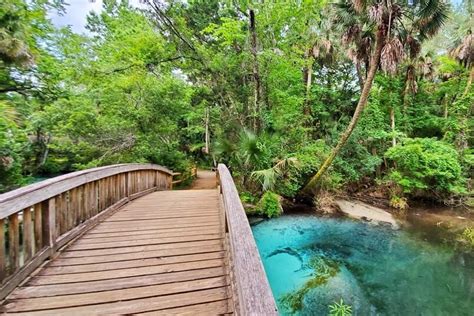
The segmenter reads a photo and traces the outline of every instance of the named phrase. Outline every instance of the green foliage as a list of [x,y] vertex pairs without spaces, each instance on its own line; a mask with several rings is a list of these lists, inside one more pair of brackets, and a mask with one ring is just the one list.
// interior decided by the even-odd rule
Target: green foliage
[[335,302],[331,305],[329,307],[330,310],[329,315],[332,316],[351,316],[352,314],[352,307],[349,305],[345,304],[342,298],[341,299],[339,302]]
[[[340,9],[325,0],[258,2],[204,0],[174,1],[159,12],[149,5],[144,11],[124,1],[105,1],[102,11],[88,14],[86,35],[75,34],[68,28],[55,28],[48,19],[52,10],[63,10],[61,0],[7,0],[0,3],[0,192],[23,185],[28,178],[55,175],[96,166],[126,162],[153,162],[186,173],[194,162],[205,167],[221,161],[229,166],[246,203],[255,204],[258,196],[266,197],[264,212],[274,215],[280,212],[269,192],[292,200],[300,198],[302,189],[327,157],[352,117],[360,92],[360,79],[365,77],[374,41],[362,37],[373,34],[375,22],[348,7],[343,23],[337,20]],[[388,177],[394,183],[393,202],[398,205],[410,196],[435,191],[436,196],[462,195],[467,191],[465,178],[473,164],[472,107],[474,95],[469,87],[469,70],[458,54],[452,57],[437,48],[432,54],[421,55],[405,46],[406,61],[395,65],[396,74],[377,73],[368,104],[351,136],[322,180],[322,188],[328,195],[335,191],[369,186]],[[436,146],[417,155],[430,163],[412,163],[404,151],[404,138],[440,138],[452,151]],[[444,44],[460,30],[469,30],[469,16],[457,11],[451,13],[462,25],[451,20],[442,36]],[[401,34],[400,19],[415,18],[424,5],[444,11],[437,1],[403,9],[411,13],[391,23],[393,37]],[[424,39],[426,23],[406,23],[418,45]],[[365,22],[362,33],[349,34],[346,23]],[[427,23],[433,32],[443,14]],[[255,28],[251,29],[249,9],[255,14]],[[340,38],[352,43],[347,50]],[[389,150],[394,140],[400,145]],[[455,37],[456,46],[463,41]]]
[[426,195],[434,193],[438,196],[444,196],[452,194],[457,195],[466,193],[465,186],[466,178],[465,180],[460,162],[459,155],[453,147],[444,142],[429,138],[416,138],[414,139],[405,139],[403,143],[391,148],[386,152],[385,156],[393,161],[396,167],[392,169],[389,175],[389,179],[402,187],[404,193],[409,193],[416,194],[421,192]]
[[256,211],[261,215],[265,216],[269,218],[276,217],[280,216],[283,212],[283,210],[280,201],[281,201],[281,197],[275,193],[270,191],[266,191],[263,195],[259,201],[256,206]]

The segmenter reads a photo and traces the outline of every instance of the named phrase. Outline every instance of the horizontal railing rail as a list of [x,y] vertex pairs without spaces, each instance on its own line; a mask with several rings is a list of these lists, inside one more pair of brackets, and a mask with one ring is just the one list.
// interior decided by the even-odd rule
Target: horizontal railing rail
[[236,312],[241,315],[278,315],[276,304],[263,267],[259,253],[254,240],[253,235],[236,187],[228,168],[223,164],[219,164],[217,176],[220,188],[222,205],[224,209],[230,256],[230,262],[233,293],[235,305],[234,307]]
[[21,282],[47,259],[53,256],[57,250],[71,241],[131,200],[156,190],[163,190],[172,188],[172,178],[173,172],[161,166],[150,164],[121,164],[90,169],[71,173],[50,179],[8,192],[0,195],[0,278],[1,282],[0,299],[4,298]]

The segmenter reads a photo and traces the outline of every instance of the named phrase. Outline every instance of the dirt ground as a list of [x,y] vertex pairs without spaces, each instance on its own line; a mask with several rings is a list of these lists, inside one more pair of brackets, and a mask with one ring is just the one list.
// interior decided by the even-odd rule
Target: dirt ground
[[197,173],[197,177],[192,184],[191,187],[192,191],[193,190],[212,189],[217,187],[216,177],[216,173],[214,171],[208,170],[198,170]]

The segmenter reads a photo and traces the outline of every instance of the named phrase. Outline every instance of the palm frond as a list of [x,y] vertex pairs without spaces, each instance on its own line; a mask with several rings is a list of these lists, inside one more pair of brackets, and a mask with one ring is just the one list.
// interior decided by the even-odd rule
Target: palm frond
[[383,48],[380,61],[382,70],[393,75],[396,71],[398,66],[405,56],[402,43],[400,41],[397,37],[394,37],[385,44]]
[[272,167],[267,169],[255,171],[251,173],[251,177],[259,182],[262,186],[263,191],[272,190],[273,190],[279,175],[277,171]]
[[290,157],[284,159],[278,160],[273,167],[266,169],[256,171],[252,172],[251,177],[255,180],[259,182],[262,186],[263,191],[273,190],[277,182],[280,178],[282,176],[292,167],[299,168],[300,164],[296,157]]

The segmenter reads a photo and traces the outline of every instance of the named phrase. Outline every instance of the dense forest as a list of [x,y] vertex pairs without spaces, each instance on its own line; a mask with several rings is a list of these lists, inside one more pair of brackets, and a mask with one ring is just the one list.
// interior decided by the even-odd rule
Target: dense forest
[[240,189],[242,200],[271,217],[281,212],[281,201],[310,201],[321,207],[329,205],[333,194],[360,194],[386,200],[392,207],[404,209],[413,201],[420,200],[453,205],[472,204],[473,131],[474,23],[472,1],[453,4],[440,0],[368,0],[235,1],[195,0],[145,1],[138,7],[124,1],[104,0],[101,13],[91,12],[87,18],[87,32],[77,35],[70,27],[56,28],[49,18],[51,12],[65,12],[67,5],[60,0],[7,0],[0,3],[0,191],[7,191],[41,178],[97,166],[128,162],[153,162],[187,174],[194,165],[207,169],[222,161],[230,167]]

